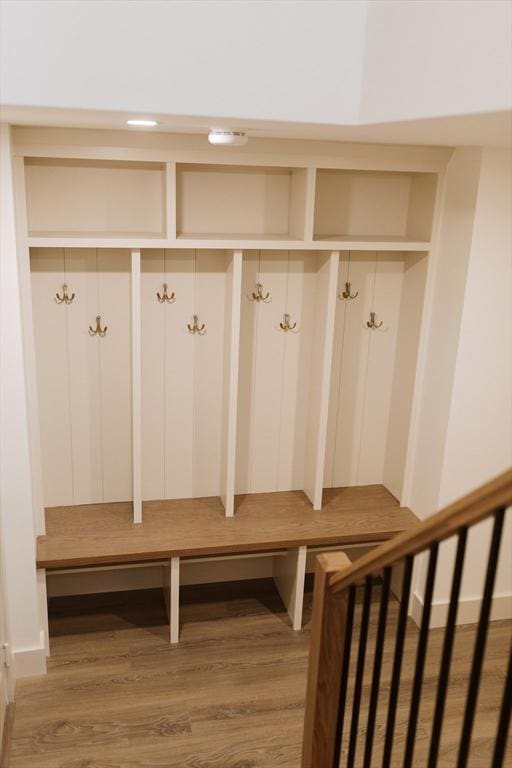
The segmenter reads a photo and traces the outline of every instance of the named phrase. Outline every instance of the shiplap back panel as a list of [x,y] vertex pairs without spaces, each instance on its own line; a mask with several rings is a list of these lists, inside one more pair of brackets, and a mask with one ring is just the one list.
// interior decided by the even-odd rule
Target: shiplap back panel
[[69,308],[69,344],[68,348],[69,364],[70,396],[74,490],[74,503],[80,504],[103,502],[103,455],[101,414],[100,342],[105,340],[89,334],[89,326],[95,327],[95,319],[99,310],[99,293],[98,254],[95,249],[66,249],[67,269],[77,297]]
[[165,401],[162,417],[164,421],[165,447],[165,477],[163,498],[177,498],[193,496],[194,480],[193,470],[194,452],[194,383],[195,337],[188,333],[186,324],[191,322],[196,305],[195,274],[195,251],[165,251],[165,280],[169,285],[169,291],[177,294],[174,303],[165,305],[165,370],[164,374],[165,386]]
[[404,263],[403,258],[389,254],[377,254],[376,260],[374,294],[372,308],[376,313],[376,323],[384,323],[380,328],[372,330],[367,328],[364,331],[369,338],[369,351],[365,390],[357,484],[364,485],[383,482],[385,455],[394,369]]
[[131,421],[132,405],[131,360],[131,254],[128,250],[105,249],[98,252],[98,311],[108,329],[106,337],[99,339],[100,360],[101,415],[103,474],[103,501],[132,500],[132,425]]
[[[338,376],[337,380],[332,381],[331,396],[330,421],[336,425],[336,429],[333,443],[332,473],[326,480],[326,486],[357,485],[368,359],[368,352],[370,337],[366,325],[373,302],[375,278],[375,253],[358,253],[356,257],[352,253],[346,274],[353,293],[358,292],[357,298],[350,300],[337,300],[337,313],[344,317],[344,323],[338,318],[337,323],[334,348],[334,357],[338,360],[335,370]],[[338,295],[343,292],[345,284],[341,269],[338,285]]]
[[395,363],[384,468],[384,483],[397,499],[401,500],[406,458],[408,450],[408,442],[418,354],[418,341],[421,329],[428,261],[426,254],[409,254],[405,260]]
[[[390,477],[393,492],[401,491],[407,444],[426,272],[426,258],[388,252],[341,253],[338,277],[338,290],[327,443],[324,479],[326,487],[383,483]],[[371,312],[375,312],[375,323],[383,322],[381,327],[372,330],[366,326]],[[353,299],[339,299],[349,281],[352,295],[359,294]]]
[[[141,329],[142,381],[142,499],[147,500],[164,498],[165,488],[165,369],[166,349],[165,340],[166,318],[168,305],[157,300],[157,291],[162,296],[164,283],[168,280],[165,274],[165,253],[163,249],[143,250],[141,256]],[[172,283],[168,290],[172,293]]]
[[227,254],[223,251],[197,251],[196,262],[196,283],[195,310],[199,317],[199,324],[206,323],[206,331],[204,335],[188,335],[187,341],[194,346],[194,378],[193,387],[194,403],[193,426],[193,484],[190,496],[217,496],[221,494],[221,451],[222,447],[224,367],[225,332],[226,314],[226,272],[228,264]]
[[[281,404],[283,393],[283,371],[285,334],[278,328],[287,304],[288,252],[262,252],[249,254],[244,260],[242,288],[241,328],[240,391],[238,419],[238,453],[236,493],[273,491],[278,489],[281,416]],[[258,282],[262,284],[265,293],[270,292],[269,303],[251,301],[250,297]]]
[[32,292],[36,367],[43,473],[44,504],[48,506],[73,504],[73,480],[68,357],[68,306],[55,301],[56,291],[62,296],[62,285],[68,281],[70,295],[76,287],[73,279],[65,274],[64,250],[39,249],[31,252],[31,284]]

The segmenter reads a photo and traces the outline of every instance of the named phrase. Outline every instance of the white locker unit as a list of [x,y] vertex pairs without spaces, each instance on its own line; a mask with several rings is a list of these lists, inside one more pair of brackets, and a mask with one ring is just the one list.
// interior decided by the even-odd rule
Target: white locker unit
[[407,471],[424,304],[434,246],[438,181],[450,152],[433,148],[363,146],[267,140],[230,151],[204,146],[201,137],[139,135],[136,141],[102,131],[78,133],[40,129],[17,129],[22,216],[30,259],[42,472],[46,507],[133,501],[135,523],[143,519],[143,502],[220,496],[227,516],[236,513],[236,495],[303,490],[315,509],[321,509],[323,488],[383,483],[401,501]]

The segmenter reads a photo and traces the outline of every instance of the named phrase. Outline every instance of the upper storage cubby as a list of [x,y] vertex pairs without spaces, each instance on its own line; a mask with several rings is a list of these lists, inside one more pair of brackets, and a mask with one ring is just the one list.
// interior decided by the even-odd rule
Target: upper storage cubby
[[165,165],[160,163],[103,161],[45,158],[26,158],[25,165],[28,229],[31,236],[85,236],[111,237],[130,236],[161,237],[165,235],[166,207],[165,184]]
[[177,164],[177,235],[187,238],[206,238],[281,239],[300,240],[304,238],[307,180],[307,169],[254,166]]
[[425,173],[387,172],[318,169],[317,173],[314,226],[314,239],[339,241],[341,240],[430,241],[436,188],[436,174]]

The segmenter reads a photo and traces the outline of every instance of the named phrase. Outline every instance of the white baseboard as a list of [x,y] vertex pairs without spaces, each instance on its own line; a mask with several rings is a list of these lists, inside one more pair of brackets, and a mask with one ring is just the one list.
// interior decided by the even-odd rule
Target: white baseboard
[[14,673],[15,679],[26,677],[46,675],[46,652],[44,631],[40,632],[40,643],[38,647],[33,648],[16,650],[12,652],[12,661],[14,669]]
[[[457,616],[457,625],[475,623],[479,620],[481,600],[468,598],[459,601]],[[512,594],[507,595],[498,595],[493,598],[491,610],[491,620],[512,619]],[[432,604],[430,628],[436,628],[445,626],[448,612],[449,603],[446,601]],[[410,615],[418,626],[420,626],[423,609],[423,599],[415,592],[413,595],[410,608]]]

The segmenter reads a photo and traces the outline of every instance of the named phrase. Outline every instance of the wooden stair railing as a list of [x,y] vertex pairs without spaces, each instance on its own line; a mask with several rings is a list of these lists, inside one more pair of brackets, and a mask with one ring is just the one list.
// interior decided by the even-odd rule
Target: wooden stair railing
[[[342,553],[332,553],[318,556],[316,565],[303,746],[302,768],[350,768],[354,766],[360,728],[359,721],[373,581],[381,578],[381,594],[364,740],[363,768],[374,768],[378,763],[372,758],[392,569],[399,564],[403,566],[397,624],[383,746],[378,766],[412,768],[417,764],[413,760],[427,648],[439,544],[455,535],[457,545],[431,731],[427,767],[437,766],[468,530],[486,518],[494,518],[482,598],[457,755],[457,768],[463,768],[467,765],[486,643],[495,580],[506,508],[512,505],[512,469],[419,524],[415,529],[399,535],[353,563]],[[418,637],[403,758],[391,760],[413,570],[415,556],[429,552],[422,617]],[[512,700],[512,655],[511,651],[493,747],[492,768],[500,768],[504,760]],[[353,688],[351,692],[351,717],[346,717],[348,679],[350,673],[356,587],[364,583],[364,594]],[[344,763],[340,764],[345,720],[350,722]]]

